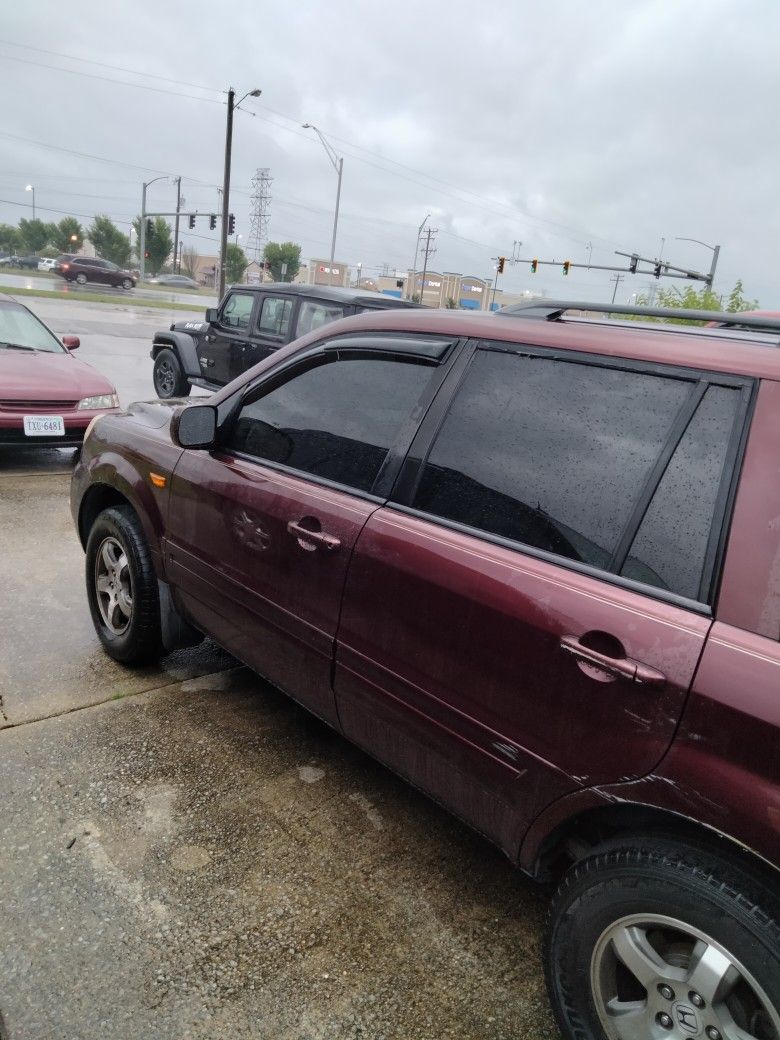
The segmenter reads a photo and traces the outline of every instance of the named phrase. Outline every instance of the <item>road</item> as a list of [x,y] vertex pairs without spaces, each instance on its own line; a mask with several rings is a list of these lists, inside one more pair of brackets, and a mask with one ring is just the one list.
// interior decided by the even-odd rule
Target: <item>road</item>
[[38,289],[71,293],[77,298],[80,293],[99,293],[103,295],[114,295],[119,299],[135,300],[145,298],[192,305],[198,310],[201,317],[206,307],[218,305],[216,293],[213,297],[194,293],[177,292],[145,285],[140,285],[129,291],[105,285],[90,283],[83,287],[67,282],[60,278],[47,278],[36,273],[24,274],[7,272],[0,266],[0,291],[4,288],[19,288]]
[[[9,1039],[251,1040],[553,1040],[556,1036],[540,972],[540,940],[546,900],[495,849],[209,642],[143,669],[127,670],[105,657],[94,634],[83,589],[84,557],[69,516],[68,491],[72,451],[0,452],[0,747],[3,783],[0,823],[0,1005]],[[123,402],[150,393],[149,333],[162,317],[112,308],[36,300],[36,308],[56,330],[83,336],[82,354],[116,380]]]

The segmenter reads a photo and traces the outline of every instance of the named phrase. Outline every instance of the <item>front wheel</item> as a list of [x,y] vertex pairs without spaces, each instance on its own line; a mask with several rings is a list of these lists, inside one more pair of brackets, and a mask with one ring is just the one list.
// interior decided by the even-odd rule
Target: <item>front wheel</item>
[[612,846],[574,865],[565,877],[552,903],[547,943],[546,972],[551,999],[564,1036],[575,1040],[780,1040],[780,927],[774,898],[741,869],[707,852],[662,840]]
[[162,653],[159,595],[148,544],[138,517],[131,506],[113,506],[100,513],[90,531],[86,548],[86,579],[88,600],[94,626],[103,646],[110,656],[119,662],[130,665],[146,664],[158,659]]
[[84,286],[87,282],[87,277],[84,273],[80,273],[76,276],[75,280],[78,284]]
[[122,288],[126,290],[130,290],[135,286],[131,279],[125,278],[122,282]]
[[169,348],[164,348],[155,356],[153,371],[153,379],[155,390],[159,398],[166,399],[185,396],[189,395],[191,387],[184,373],[177,354]]

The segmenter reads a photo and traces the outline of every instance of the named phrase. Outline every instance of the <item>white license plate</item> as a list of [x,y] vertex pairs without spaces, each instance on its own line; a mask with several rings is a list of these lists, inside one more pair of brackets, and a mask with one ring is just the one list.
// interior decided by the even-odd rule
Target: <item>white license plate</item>
[[25,435],[30,437],[39,436],[63,436],[65,432],[63,416],[51,416],[37,415],[35,416],[24,416],[23,419]]

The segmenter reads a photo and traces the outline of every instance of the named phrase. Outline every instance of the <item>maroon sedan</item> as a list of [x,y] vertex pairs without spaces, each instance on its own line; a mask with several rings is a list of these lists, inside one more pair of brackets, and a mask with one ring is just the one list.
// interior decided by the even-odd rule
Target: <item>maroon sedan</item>
[[773,319],[718,315],[724,327],[695,329],[569,316],[577,306],[545,304],[517,315],[394,310],[334,322],[282,349],[201,403],[153,402],[96,422],[72,479],[72,510],[86,553],[87,596],[98,637],[114,659],[136,665],[206,633],[341,732],[490,838],[526,873],[554,887],[545,958],[549,990],[561,1029],[569,1040],[780,1040],[780,349]]
[[96,416],[119,408],[119,403],[115,388],[103,375],[70,353],[80,346],[78,337],[66,336],[61,342],[28,308],[6,296],[0,295],[0,444],[73,446],[81,444],[90,421]]

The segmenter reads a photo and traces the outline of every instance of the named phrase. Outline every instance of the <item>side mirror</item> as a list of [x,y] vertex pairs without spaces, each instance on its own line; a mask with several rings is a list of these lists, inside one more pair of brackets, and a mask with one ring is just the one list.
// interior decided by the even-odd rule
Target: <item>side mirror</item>
[[70,351],[74,350],[80,347],[80,341],[79,337],[75,336],[63,336],[62,341],[63,345]]
[[207,308],[205,315],[207,323],[212,324],[217,323],[218,317],[218,308]]
[[217,409],[210,405],[188,405],[173,416],[171,427],[171,432],[174,442],[183,448],[211,448],[215,443],[217,423]]

